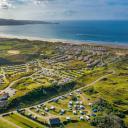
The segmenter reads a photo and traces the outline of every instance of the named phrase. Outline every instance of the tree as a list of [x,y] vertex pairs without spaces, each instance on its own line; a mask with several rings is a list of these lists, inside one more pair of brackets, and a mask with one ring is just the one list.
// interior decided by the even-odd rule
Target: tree
[[107,114],[100,116],[95,117],[91,122],[92,125],[97,127],[100,128],[126,128],[126,127],[123,121],[120,117],[117,116],[112,113],[108,115]]

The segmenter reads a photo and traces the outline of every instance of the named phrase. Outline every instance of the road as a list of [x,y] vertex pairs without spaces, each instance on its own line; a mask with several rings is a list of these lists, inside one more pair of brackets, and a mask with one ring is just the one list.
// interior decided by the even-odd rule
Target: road
[[38,72],[34,72],[32,75],[23,77],[16,80],[10,83],[9,86],[4,89],[0,91],[0,94],[4,93],[8,93],[11,98],[14,94],[15,94],[16,90],[12,88],[11,87],[20,81],[27,78],[31,78],[32,76],[33,75],[41,71],[36,71]]
[[14,81],[11,83],[10,84],[8,87],[3,90],[0,91],[0,94],[4,93],[4,92],[9,94],[10,97],[14,95],[16,90],[12,88],[11,87],[21,80],[22,80],[29,77],[30,76],[25,76],[27,77],[23,77],[19,79]]
[[[71,93],[77,92],[79,90],[80,91],[87,87],[91,86],[95,84],[104,78],[105,78],[113,74],[115,74],[115,71],[112,71],[112,73],[110,73],[99,78],[91,83],[87,85],[85,85],[85,86],[80,88],[67,93],[63,95],[62,95],[56,97],[43,102],[37,105],[35,105],[28,107],[22,109],[30,109],[31,107],[35,107],[44,103],[44,104],[50,102],[50,101],[60,97],[61,96],[66,96],[70,94]],[[5,114],[12,113],[10,112],[1,114],[0,115],[1,116]],[[13,83],[9,86],[11,87],[11,86]],[[11,112],[15,112],[17,111],[13,111]]]
[[[42,103],[45,103],[43,104],[50,102],[50,101],[60,97],[61,96],[66,96],[70,94],[71,93],[77,92],[79,89],[79,91],[89,86],[91,86],[95,84],[104,78],[105,78],[115,73],[115,71],[112,71],[112,73],[105,75],[99,78],[93,82],[78,89],[76,89],[63,95],[58,96],[54,98],[48,100]],[[27,108],[35,107],[42,104],[41,102],[40,104],[29,107]]]

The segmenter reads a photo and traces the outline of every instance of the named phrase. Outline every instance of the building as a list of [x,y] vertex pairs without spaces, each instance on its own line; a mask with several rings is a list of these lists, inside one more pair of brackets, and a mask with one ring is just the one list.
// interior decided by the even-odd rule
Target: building
[[82,116],[80,116],[80,120],[84,120],[84,117]]
[[49,119],[49,125],[52,126],[60,126],[61,124],[61,122],[59,118],[53,118]]
[[87,121],[91,119],[90,118],[89,116],[86,116],[86,119]]
[[76,109],[75,111],[74,109],[73,114],[76,115],[77,113]]
[[45,110],[47,112],[50,110],[46,107]]
[[69,121],[72,119],[70,117],[66,117],[66,120]]
[[64,111],[66,110],[62,109],[61,108],[60,115],[62,115],[66,112]]
[[0,95],[0,101],[7,100],[9,98],[9,94],[7,93],[3,93],[5,94]]
[[50,109],[52,110],[55,110],[55,107],[53,106],[52,105]]
[[82,105],[80,105],[80,109],[84,109],[86,108]]
[[0,102],[0,107],[5,107],[7,105],[7,101],[5,100],[1,101]]

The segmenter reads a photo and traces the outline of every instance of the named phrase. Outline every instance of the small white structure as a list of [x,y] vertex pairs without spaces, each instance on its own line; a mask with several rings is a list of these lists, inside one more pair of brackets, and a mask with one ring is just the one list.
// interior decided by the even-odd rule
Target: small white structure
[[87,121],[91,119],[90,118],[89,116],[86,116],[86,119]]
[[76,109],[75,111],[74,109],[73,114],[76,115],[77,113]]
[[80,109],[84,109],[85,107],[82,105],[80,105]]
[[60,110],[62,111],[60,112],[65,113],[65,110],[63,109]]
[[43,112],[42,111],[41,115],[45,116],[45,113]]
[[71,117],[66,117],[66,120],[69,121],[71,120]]
[[62,109],[61,108],[60,115],[62,115],[66,112],[64,111],[66,110]]
[[91,106],[94,104],[92,103],[87,104],[90,106]]
[[81,106],[83,103],[82,101],[79,102]]
[[39,108],[41,108],[41,105],[36,106]]
[[55,110],[55,107],[53,106],[52,105],[50,109],[52,110]]
[[84,120],[84,117],[82,116],[80,116],[80,120]]
[[79,89],[75,91],[79,93],[81,91]]
[[69,96],[72,96],[72,93],[70,93]]
[[35,116],[32,118],[37,119],[37,117]]
[[39,109],[37,107],[36,112],[39,112]]
[[50,110],[46,107],[45,110],[47,112]]
[[71,101],[69,101],[69,105],[73,105],[73,102]]
[[76,101],[76,104],[79,105],[79,101]]

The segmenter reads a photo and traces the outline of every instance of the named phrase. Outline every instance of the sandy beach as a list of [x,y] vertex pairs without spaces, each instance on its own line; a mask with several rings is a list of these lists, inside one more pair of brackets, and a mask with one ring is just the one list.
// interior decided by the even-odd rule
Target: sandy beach
[[104,46],[114,48],[119,48],[128,49],[128,45],[124,44],[126,45],[115,44],[117,45],[113,44],[107,44],[107,42],[104,43],[104,44],[96,42],[90,42],[86,41],[85,43],[85,41],[71,40],[57,39],[51,39],[47,38],[35,37],[24,36],[20,36],[8,35],[0,34],[0,39],[7,39],[5,38],[10,39],[26,39],[31,41],[36,40],[41,41],[45,41],[54,42],[52,43],[57,42],[66,43],[70,44],[85,45],[100,46]]

